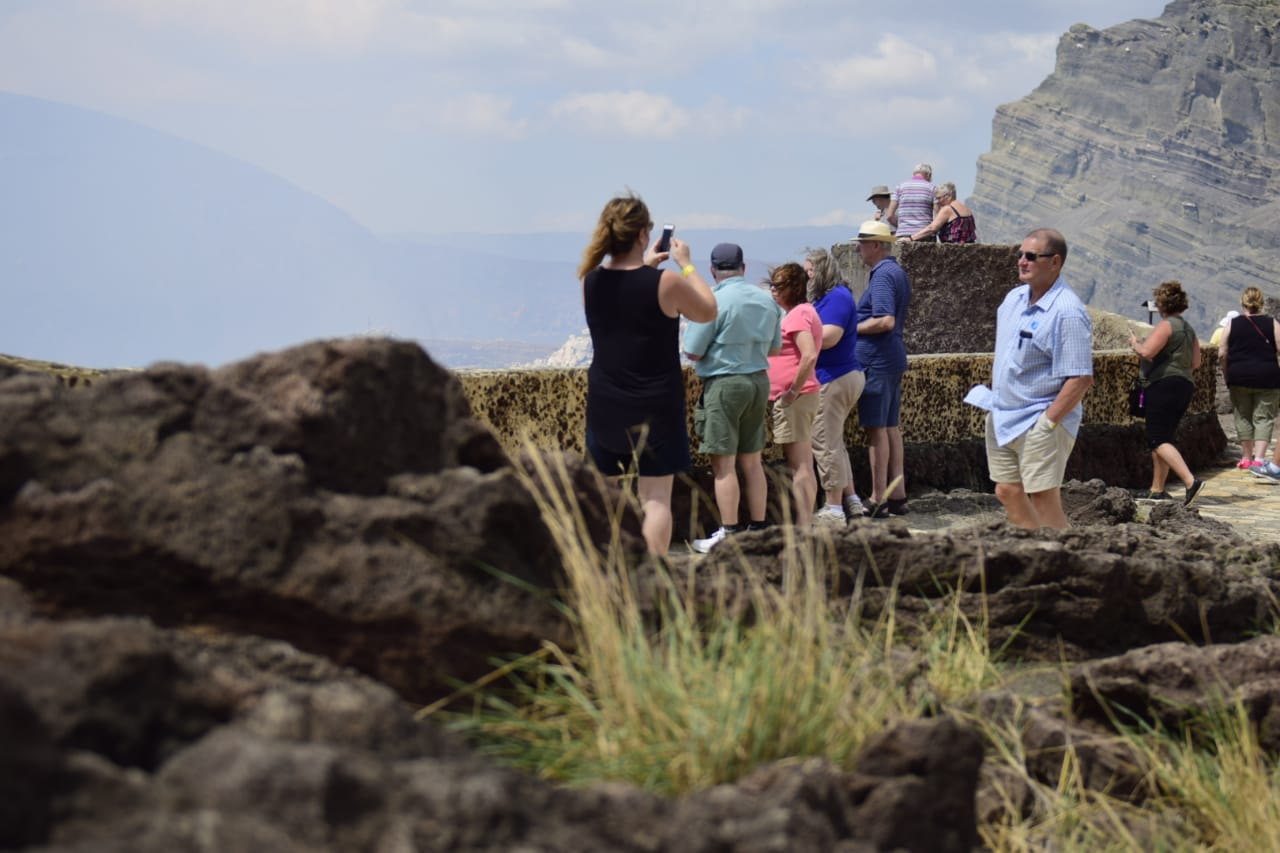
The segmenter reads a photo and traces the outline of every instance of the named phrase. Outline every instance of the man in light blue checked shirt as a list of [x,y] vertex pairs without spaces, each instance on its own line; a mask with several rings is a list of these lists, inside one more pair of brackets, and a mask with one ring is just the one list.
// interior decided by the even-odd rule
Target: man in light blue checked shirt
[[1061,483],[1082,419],[1082,400],[1092,384],[1092,324],[1085,306],[1060,276],[1068,252],[1064,236],[1054,229],[1038,229],[1028,234],[1021,244],[1018,265],[1020,285],[1010,292],[998,310],[995,354],[986,437],[989,472],[1011,524],[1027,528],[1046,526],[1065,530],[1069,525],[1061,502]]

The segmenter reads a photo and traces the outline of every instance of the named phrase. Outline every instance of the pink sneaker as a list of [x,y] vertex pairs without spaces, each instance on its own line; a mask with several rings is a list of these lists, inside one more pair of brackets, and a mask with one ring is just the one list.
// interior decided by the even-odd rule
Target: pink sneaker
[[1254,470],[1259,469],[1264,467],[1266,463],[1264,459],[1253,459],[1249,466],[1249,468]]
[[1243,457],[1237,465],[1237,468],[1243,470],[1247,470],[1251,468],[1251,461],[1249,457]]

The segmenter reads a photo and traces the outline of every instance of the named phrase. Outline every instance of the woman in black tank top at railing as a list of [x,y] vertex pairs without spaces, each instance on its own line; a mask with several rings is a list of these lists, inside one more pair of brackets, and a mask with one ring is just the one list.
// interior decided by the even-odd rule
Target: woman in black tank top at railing
[[[690,261],[689,245],[672,237],[669,253],[649,246],[654,226],[646,204],[637,197],[630,195],[610,199],[603,210],[579,268],[586,317],[593,345],[593,360],[588,372],[586,450],[596,466],[608,476],[634,472],[643,515],[642,530],[650,554],[667,554],[672,533],[671,498],[674,475],[691,466],[683,373],[679,360],[679,316],[702,323],[714,320],[717,312],[715,296]],[[681,266],[681,271],[657,269],[669,256]]]

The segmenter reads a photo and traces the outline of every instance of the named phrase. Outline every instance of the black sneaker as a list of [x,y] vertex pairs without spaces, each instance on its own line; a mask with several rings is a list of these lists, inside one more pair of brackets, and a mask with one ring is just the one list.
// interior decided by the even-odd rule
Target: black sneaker
[[888,513],[892,515],[903,516],[909,514],[909,506],[906,499],[897,499],[889,498],[886,503]]
[[1167,501],[1171,501],[1172,499],[1168,492],[1164,491],[1153,492],[1149,490],[1144,490],[1136,494],[1135,499],[1140,500]]
[[1186,490],[1184,501],[1184,506],[1190,506],[1202,490],[1205,484],[1203,480],[1198,479],[1194,479],[1192,484]]

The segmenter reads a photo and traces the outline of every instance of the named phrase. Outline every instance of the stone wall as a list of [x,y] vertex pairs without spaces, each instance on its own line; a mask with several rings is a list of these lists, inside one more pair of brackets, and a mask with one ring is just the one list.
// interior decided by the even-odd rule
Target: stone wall
[[[989,382],[993,356],[987,352],[912,356],[903,381],[902,427],[909,489],[962,487],[989,491],[991,486],[985,475],[984,412],[961,401],[972,385]],[[492,427],[509,453],[517,453],[526,439],[540,447],[558,447],[582,452],[585,418],[586,370],[580,369],[458,371],[475,416]],[[1084,424],[1067,476],[1082,479],[1100,478],[1115,486],[1138,487],[1150,476],[1150,461],[1143,437],[1143,424],[1127,415],[1127,394],[1137,370],[1137,357],[1124,351],[1099,351],[1094,354],[1095,384],[1085,399]],[[1204,362],[1196,375],[1196,392],[1184,422],[1180,448],[1192,468],[1212,463],[1226,445],[1214,411],[1217,370],[1217,349],[1206,346]],[[846,425],[846,441],[854,457],[855,475],[864,491],[867,474],[864,434],[854,415]],[[690,414],[701,385],[691,371],[685,372]],[[779,461],[780,450],[771,444],[766,450],[766,459]],[[706,467],[708,460],[695,452],[695,467]]]
[[[947,353],[990,352],[994,350],[996,310],[1009,290],[1018,283],[1017,245],[907,243],[895,243],[895,254],[912,283],[912,296],[904,337],[908,353]],[[845,279],[859,296],[865,288],[869,271],[856,253],[856,244],[844,243],[830,247]]]
[[[913,293],[905,331],[910,367],[903,380],[901,425],[905,448],[905,472],[909,494],[960,487],[989,492],[993,488],[986,474],[984,412],[961,402],[972,385],[990,382],[996,310],[1010,288],[1017,284],[1017,247],[1011,245],[896,243],[895,252],[911,280]],[[536,446],[583,450],[586,383],[585,368],[458,372],[476,417],[492,426],[509,453],[517,453],[526,439]],[[1127,393],[1137,372],[1137,357],[1127,350],[1094,349],[1095,384],[1085,399],[1084,425],[1067,469],[1068,479],[1100,479],[1118,487],[1148,486],[1152,467],[1141,424],[1127,415]],[[1197,390],[1176,441],[1192,469],[1213,463],[1227,444],[1215,412],[1217,350],[1206,346],[1204,362],[1196,377]],[[711,492],[707,457],[695,452],[693,473],[676,490],[677,529],[698,523],[682,521],[682,504],[697,506]],[[855,416],[847,422],[845,440],[851,450],[856,484],[861,495],[870,489],[864,433]],[[1096,347],[1125,346],[1130,321],[1093,310]],[[850,243],[830,247],[855,293],[865,289],[867,271]],[[685,372],[690,414],[701,386],[691,370]],[[764,456],[780,468],[781,451],[770,444]]]

